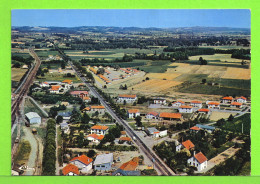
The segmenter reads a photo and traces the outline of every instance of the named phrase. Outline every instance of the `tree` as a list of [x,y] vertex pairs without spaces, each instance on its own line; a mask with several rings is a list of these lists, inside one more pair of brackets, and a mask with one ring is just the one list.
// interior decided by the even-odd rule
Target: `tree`
[[97,153],[93,150],[89,150],[87,154],[88,157],[93,158],[96,154]]
[[233,121],[234,119],[234,117],[231,113],[228,119],[228,121]]
[[58,115],[56,120],[56,124],[60,124],[63,120],[63,117],[59,115]]
[[100,68],[97,70],[97,74],[102,74],[102,76],[105,72],[105,69],[104,68]]
[[123,105],[126,105],[126,100],[124,100],[123,103]]
[[142,126],[142,121],[141,123],[142,117],[138,116],[135,118],[136,124],[139,128],[140,127]]
[[147,77],[146,76],[146,80],[149,80],[151,78]]
[[85,124],[88,124],[90,120],[90,118],[86,112],[85,111],[81,119],[81,122]]
[[123,89],[126,90],[127,90],[127,86],[126,83]]
[[61,63],[61,68],[64,69],[65,69],[66,64],[65,63],[63,60]]
[[55,118],[57,116],[57,112],[56,107],[51,107],[49,111],[49,116],[53,118]]
[[202,79],[202,83],[205,84],[206,83],[206,79]]
[[105,89],[108,87],[105,85],[102,87]]
[[80,110],[82,110],[86,108],[86,106],[84,102],[83,102],[80,107]]

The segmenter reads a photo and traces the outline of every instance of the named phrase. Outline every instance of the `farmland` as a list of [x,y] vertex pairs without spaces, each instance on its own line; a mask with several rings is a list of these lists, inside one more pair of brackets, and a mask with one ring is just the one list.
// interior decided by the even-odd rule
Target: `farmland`
[[[216,54],[212,55],[204,55],[190,56],[189,59],[192,60],[199,60],[200,57],[203,57],[203,59],[210,60],[218,60],[222,62],[226,62],[224,61],[231,62],[236,62],[241,63],[242,59],[231,58],[231,54]],[[246,59],[245,61],[247,61]]]
[[12,68],[11,71],[12,74],[11,79],[13,81],[19,82],[20,80],[26,72],[28,70],[26,69],[16,68]]
[[75,77],[64,77],[64,74],[61,74],[57,72],[58,73],[46,73],[44,77],[38,77],[37,80],[41,82],[44,81],[62,81],[66,79],[69,79],[73,81],[74,83],[79,82],[80,82],[80,80],[77,76]]
[[237,115],[233,113],[221,112],[214,111],[214,113],[213,111],[210,117],[210,120],[215,121],[216,121],[222,118],[227,119],[232,113],[233,117],[235,115]]

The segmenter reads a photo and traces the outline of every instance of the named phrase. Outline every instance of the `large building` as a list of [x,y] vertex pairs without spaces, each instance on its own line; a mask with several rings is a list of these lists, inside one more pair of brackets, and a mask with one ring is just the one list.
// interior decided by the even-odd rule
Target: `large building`
[[82,155],[77,157],[76,157],[71,160],[70,161],[71,164],[73,164],[79,168],[82,173],[86,173],[90,171],[92,169],[92,165],[93,159],[86,156],[87,155]]
[[97,125],[95,125],[91,127],[91,134],[104,135],[107,133],[108,133],[108,131],[109,127],[107,126]]
[[108,153],[110,154],[105,154],[99,155],[97,156],[93,165],[94,165],[94,169],[97,170],[101,171],[102,170],[107,171],[111,170],[111,167],[113,163],[113,153]]
[[124,101],[127,103],[133,103],[137,100],[137,96],[136,95],[132,95],[123,94],[119,95],[118,99],[118,103],[124,103]]
[[31,124],[36,124],[41,123],[41,117],[35,112],[30,112],[26,114],[25,113],[26,118],[29,122]]

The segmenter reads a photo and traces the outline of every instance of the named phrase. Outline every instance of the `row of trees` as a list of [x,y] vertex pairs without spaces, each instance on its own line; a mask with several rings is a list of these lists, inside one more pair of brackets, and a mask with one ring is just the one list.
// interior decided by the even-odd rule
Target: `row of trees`
[[55,139],[56,135],[56,124],[54,119],[49,119],[47,122],[47,128],[45,140],[45,145],[43,153],[42,171],[42,175],[46,175],[48,176],[55,175],[55,171],[56,167],[55,168],[56,156],[56,143]]
[[21,66],[25,64],[29,66],[32,64],[33,60],[34,60],[32,56],[26,57],[19,56],[15,55],[12,55],[12,62],[13,66],[12,67],[16,68],[20,68]]

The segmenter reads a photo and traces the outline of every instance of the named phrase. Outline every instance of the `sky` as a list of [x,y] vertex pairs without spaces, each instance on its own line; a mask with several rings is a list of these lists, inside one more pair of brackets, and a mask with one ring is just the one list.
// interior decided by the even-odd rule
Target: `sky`
[[83,26],[103,26],[126,27],[139,27],[143,28],[152,27],[163,28],[186,27],[202,26],[209,27],[222,27],[245,28],[250,28],[251,20],[251,13],[249,9],[197,9],[124,9],[53,9],[37,10],[39,9],[23,10],[12,10],[12,26],[34,26],[32,27],[41,26],[74,27]]

